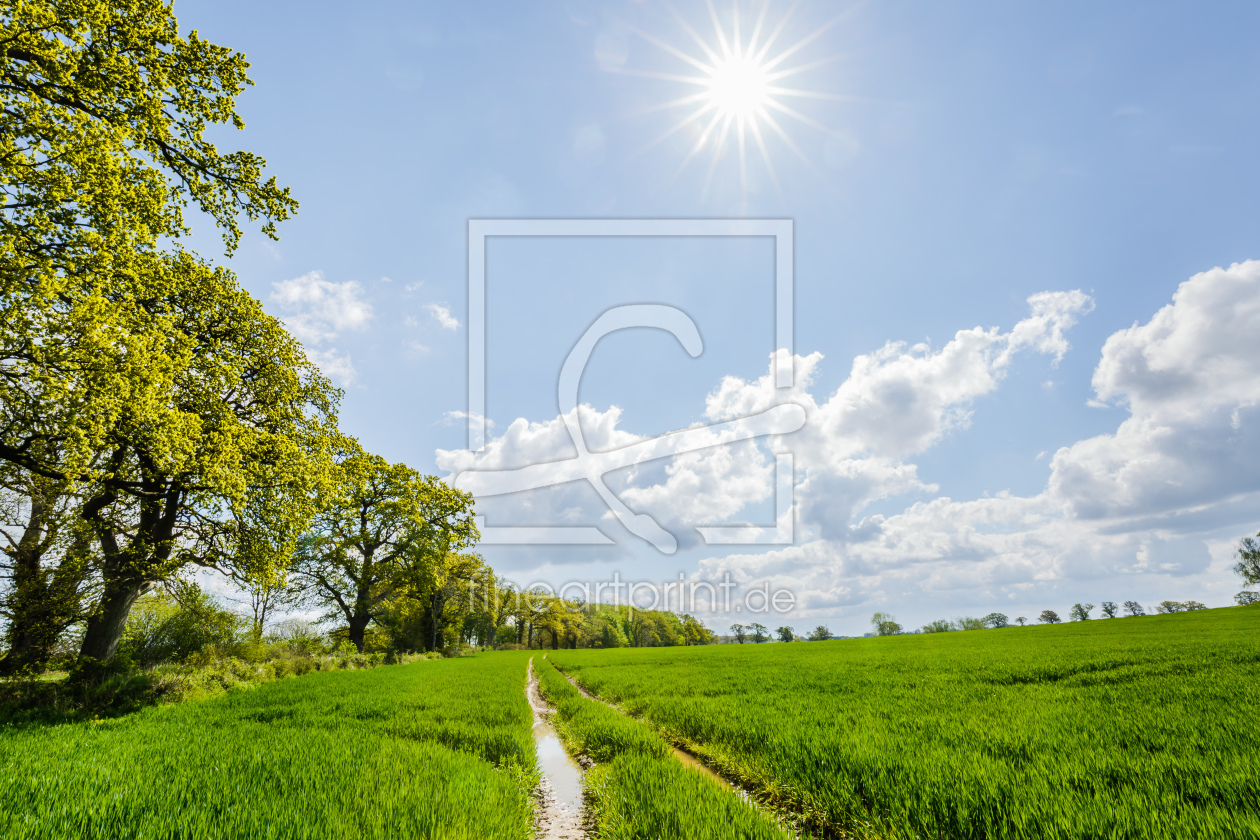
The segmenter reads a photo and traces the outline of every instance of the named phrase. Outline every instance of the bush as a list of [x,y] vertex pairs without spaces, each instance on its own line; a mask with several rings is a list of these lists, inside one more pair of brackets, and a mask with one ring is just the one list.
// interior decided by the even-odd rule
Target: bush
[[[194,586],[187,585],[177,588],[178,598],[167,589],[160,589],[139,599],[128,617],[121,642],[119,655],[141,667],[151,666],[163,662],[207,661],[219,654],[240,655],[247,640],[246,622],[241,616],[220,606],[213,598]],[[206,655],[207,649],[215,649],[217,655]]]
[[311,622],[294,619],[289,619],[276,625],[266,638],[269,646],[268,655],[272,657],[288,654],[298,656],[312,656],[323,655],[329,652],[328,640],[322,632]]
[[[497,628],[494,639],[496,646],[500,649],[505,649],[504,645],[517,644],[518,635],[518,631],[516,627],[504,625]],[[520,649],[524,649],[522,645]]]

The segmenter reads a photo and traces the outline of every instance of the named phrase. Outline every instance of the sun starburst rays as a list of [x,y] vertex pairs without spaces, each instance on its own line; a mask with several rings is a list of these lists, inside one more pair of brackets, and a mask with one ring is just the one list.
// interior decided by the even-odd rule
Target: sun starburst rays
[[827,133],[831,130],[806,114],[781,102],[783,98],[832,101],[853,101],[852,97],[783,85],[780,81],[838,61],[842,56],[832,56],[791,66],[783,65],[844,19],[849,12],[841,14],[792,44],[776,51],[775,47],[800,3],[796,2],[776,21],[770,14],[770,0],[761,1],[747,37],[738,1],[732,5],[725,25],[714,0],[704,0],[713,35],[707,38],[668,2],[666,7],[695,47],[690,52],[629,24],[626,28],[687,66],[681,73],[622,69],[624,73],[694,86],[699,90],[641,110],[637,113],[685,110],[675,122],[640,151],[646,151],[687,130],[696,133],[674,175],[675,179],[708,150],[710,156],[704,177],[702,195],[707,195],[722,161],[731,150],[735,152],[741,194],[749,191],[749,161],[753,146],[776,190],[782,191],[763,127],[812,170],[816,168],[774,114],[780,114],[810,128]]

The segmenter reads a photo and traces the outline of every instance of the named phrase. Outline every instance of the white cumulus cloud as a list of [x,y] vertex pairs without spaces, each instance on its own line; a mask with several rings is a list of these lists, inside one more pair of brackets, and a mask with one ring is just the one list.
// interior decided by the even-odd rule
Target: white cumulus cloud
[[326,280],[322,271],[316,270],[295,278],[275,283],[269,299],[280,307],[283,320],[290,332],[307,346],[307,354],[330,378],[349,385],[356,375],[350,356],[333,348],[323,348],[319,346],[335,341],[343,332],[362,330],[374,317],[372,306],[363,298],[363,289],[357,281],[337,283]]
[[[1041,353],[1056,363],[1068,350],[1067,331],[1094,303],[1081,291],[1040,293],[1029,298],[1030,315],[1007,330],[977,327],[959,331],[941,347],[892,341],[853,360],[847,378],[830,395],[814,393],[823,355],[794,356],[795,387],[776,389],[772,365],[755,381],[725,377],[705,399],[705,418],[710,424],[748,417],[788,401],[804,408],[808,423],[794,434],[710,447],[658,462],[637,464],[607,476],[609,485],[633,510],[649,513],[686,543],[691,526],[737,520],[772,494],[774,452],[792,452],[795,460],[796,544],[768,550],[745,550],[701,560],[697,576],[714,579],[727,572],[742,583],[767,580],[796,592],[804,616],[834,616],[852,608],[917,603],[948,616],[949,604],[1019,605],[1097,589],[1092,598],[1183,598],[1229,587],[1227,534],[1256,529],[1260,484],[1260,261],[1195,274],[1149,321],[1112,334],[1103,347],[1093,378],[1095,402],[1125,411],[1114,432],[1075,442],[1052,453],[1045,489],[1028,497],[1001,491],[968,500],[947,498],[920,477],[914,459],[969,423],[976,399],[996,391],[1021,352]],[[516,419],[481,452],[438,451],[438,465],[453,473],[468,469],[505,469],[575,457],[563,417],[542,422]],[[498,498],[509,524],[592,523],[615,525],[597,496],[577,480],[557,489]],[[645,437],[620,429],[620,409],[578,408],[590,450],[598,452],[645,442]],[[889,511],[897,496],[917,496]]]
[[444,329],[453,331],[458,329],[460,325],[459,320],[453,316],[448,306],[435,303],[430,303],[425,307],[430,313],[434,320]]

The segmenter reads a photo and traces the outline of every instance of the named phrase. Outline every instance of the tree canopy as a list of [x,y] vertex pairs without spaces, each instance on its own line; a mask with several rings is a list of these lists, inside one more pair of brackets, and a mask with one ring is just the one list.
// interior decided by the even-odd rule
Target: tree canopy
[[299,551],[293,573],[311,601],[346,620],[350,640],[362,650],[367,625],[381,617],[382,606],[390,598],[406,590],[418,598],[443,599],[455,580],[470,579],[480,566],[462,558],[458,551],[476,542],[478,535],[472,516],[472,495],[400,464],[392,464],[348,440],[336,464]]

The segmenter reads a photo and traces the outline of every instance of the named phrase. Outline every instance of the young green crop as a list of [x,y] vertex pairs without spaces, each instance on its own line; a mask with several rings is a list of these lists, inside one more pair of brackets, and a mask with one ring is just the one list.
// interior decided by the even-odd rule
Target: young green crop
[[602,704],[583,697],[546,659],[535,658],[534,665],[543,694],[556,708],[556,728],[570,748],[599,762],[586,774],[586,800],[602,840],[786,840],[793,836],[736,794],[694,769],[686,768],[674,758],[669,745],[647,727]]
[[825,833],[859,837],[1042,838],[1260,837],[1260,732],[1255,725],[1255,709],[1260,707],[1260,609],[1233,608],[1165,616],[1082,622],[1067,625],[784,645],[553,652],[548,655],[587,688],[639,716],[723,770],[761,789],[765,801],[805,816],[808,827]]
[[532,835],[533,808],[529,795],[537,780],[531,734],[532,715],[524,695],[526,658],[516,654],[496,654],[354,672],[317,673],[210,700],[152,709],[117,720],[52,727],[10,727],[0,730],[0,838],[27,838],[384,838],[407,837],[524,840]]

